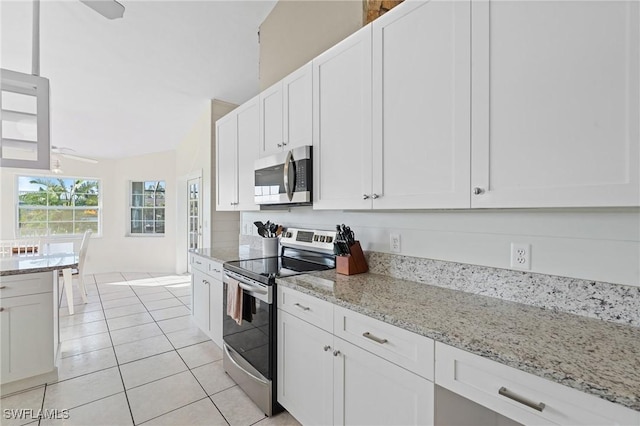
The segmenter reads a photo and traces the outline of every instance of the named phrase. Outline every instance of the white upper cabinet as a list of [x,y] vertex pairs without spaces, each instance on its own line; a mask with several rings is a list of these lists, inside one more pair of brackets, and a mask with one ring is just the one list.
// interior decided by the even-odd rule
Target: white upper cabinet
[[259,156],[262,157],[301,146],[312,144],[312,65],[308,63],[269,88],[265,90],[259,95],[260,101],[260,143]]
[[237,197],[237,124],[235,110],[216,121],[216,211],[231,211],[235,210],[235,204]]
[[314,60],[314,209],[372,209],[461,208],[470,206],[470,2],[407,1]]
[[216,122],[216,211],[236,211],[258,210],[259,208],[254,202],[254,162],[258,158],[259,118],[259,108],[258,97],[254,97]]
[[260,93],[259,97],[260,107],[260,155],[261,157],[282,151],[284,139],[283,136],[283,102],[282,83],[281,81]]
[[408,1],[373,22],[373,185],[372,189],[373,207],[382,209],[415,208],[469,208],[470,188],[470,1]]
[[313,121],[314,209],[366,209],[371,207],[370,193],[372,176],[371,133],[371,25],[361,29],[313,60]]
[[287,150],[302,146],[307,146],[312,145],[312,63],[309,62],[283,79],[282,83],[283,91],[283,133],[284,140],[283,145]]
[[258,159],[258,148],[256,143],[259,139],[259,120],[260,118],[258,96],[238,107],[235,111],[237,118],[238,171],[236,209],[242,211],[255,210],[259,210],[259,206],[255,204],[254,198],[255,194],[254,171],[255,160]]
[[472,1],[473,30],[472,113],[472,207],[561,207],[584,206],[631,206],[640,204],[639,165],[640,114],[639,107],[640,4],[636,1],[511,1]]

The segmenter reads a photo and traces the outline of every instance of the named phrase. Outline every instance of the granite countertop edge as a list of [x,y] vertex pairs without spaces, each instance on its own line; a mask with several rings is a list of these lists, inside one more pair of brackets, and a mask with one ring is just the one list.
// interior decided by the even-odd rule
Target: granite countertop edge
[[[432,339],[459,349],[463,350],[540,377],[606,400],[636,411],[640,411],[640,398],[633,398],[613,392],[605,385],[587,382],[578,378],[569,377],[565,372],[553,370],[546,366],[534,364],[503,355],[486,344],[483,345],[481,339],[461,339],[445,331],[408,321],[399,319],[389,314],[338,298],[332,294],[329,290],[322,287],[299,282],[298,278],[305,275],[277,279],[278,285],[293,289],[384,322]],[[408,281],[369,273],[359,275],[360,280],[365,279],[365,286],[367,277],[384,277],[384,280],[390,283],[400,283]],[[324,272],[308,274],[312,276],[327,277],[328,270]],[[494,303],[499,303],[511,304],[516,303],[494,299]],[[484,298],[488,297],[466,293],[471,297]],[[548,310],[549,315],[553,316],[556,312]],[[428,284],[418,284],[434,288]],[[592,321],[601,321],[597,320],[588,319]],[[458,290],[450,290],[455,291],[462,293]]]

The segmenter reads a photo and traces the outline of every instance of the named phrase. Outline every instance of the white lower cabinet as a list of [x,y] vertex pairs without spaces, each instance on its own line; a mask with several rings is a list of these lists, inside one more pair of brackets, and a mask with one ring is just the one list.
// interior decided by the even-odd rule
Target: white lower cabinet
[[336,337],[334,343],[334,402],[333,409],[335,425],[432,425],[434,417],[434,387],[433,383],[365,350]]
[[55,366],[54,323],[53,274],[49,272],[11,276],[0,278],[0,286],[3,290],[0,294],[0,338],[1,344],[0,355],[1,363],[0,374],[2,385],[30,377],[55,372]]
[[435,380],[436,384],[504,416],[523,424],[598,425],[640,425],[640,413],[602,399],[482,357],[441,343],[436,343],[435,348],[436,355]]
[[210,259],[196,255],[192,255],[192,313],[195,322],[201,330],[207,334],[218,346],[222,347],[223,295],[222,270],[222,265]]
[[300,422],[304,425],[328,425],[333,423],[333,365],[332,346],[333,336],[329,333],[306,322],[278,308],[277,328],[278,332],[277,351],[277,400]]
[[[397,425],[433,425],[434,386],[432,382],[364,349],[338,337],[302,319],[325,318],[332,313],[333,305],[316,299],[314,306],[309,306],[302,296],[299,302],[284,305],[289,311],[278,309],[278,388],[277,392],[278,400],[298,421],[305,425]],[[293,299],[298,293],[290,289],[278,288],[278,300]]]

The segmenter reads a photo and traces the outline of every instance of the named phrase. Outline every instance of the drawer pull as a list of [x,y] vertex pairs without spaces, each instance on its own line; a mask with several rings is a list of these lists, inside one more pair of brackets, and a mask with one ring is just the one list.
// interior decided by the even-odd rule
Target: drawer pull
[[6,285],[2,285],[1,287],[0,285],[0,289],[5,289],[6,287]]
[[195,260],[195,263],[199,265],[203,265],[201,264],[203,263],[197,260]]
[[0,312],[2,312],[6,309],[5,308],[0,307]]
[[373,335],[368,332],[366,332],[362,334],[363,336],[364,337],[374,341],[380,344],[384,344],[388,342],[388,340],[386,339],[382,339]]
[[311,308],[302,305],[298,303],[295,303],[294,306],[296,306],[305,311],[309,311],[310,309]]
[[529,400],[510,391],[504,387],[501,387],[498,392],[499,395],[504,396],[515,401],[534,409],[540,412],[542,412],[545,407],[545,404],[541,402],[540,403],[536,403]]

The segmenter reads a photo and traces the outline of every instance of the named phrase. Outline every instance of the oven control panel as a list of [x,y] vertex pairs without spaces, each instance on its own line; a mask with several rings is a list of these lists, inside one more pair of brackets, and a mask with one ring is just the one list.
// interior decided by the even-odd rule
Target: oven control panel
[[333,244],[336,238],[336,231],[299,229],[297,228],[287,228],[281,235],[281,245],[291,247],[305,248],[317,251],[321,251],[329,253],[333,253]]

